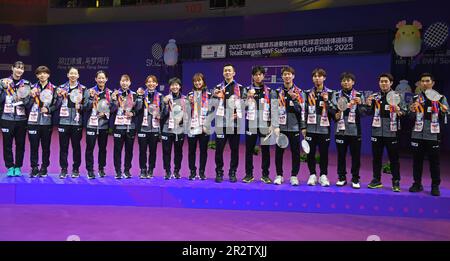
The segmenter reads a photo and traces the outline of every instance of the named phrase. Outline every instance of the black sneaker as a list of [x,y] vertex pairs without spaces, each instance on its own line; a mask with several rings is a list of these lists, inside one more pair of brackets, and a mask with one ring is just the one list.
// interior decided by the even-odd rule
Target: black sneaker
[[132,176],[129,170],[125,170],[124,173],[125,178],[128,179],[132,178]]
[[399,180],[395,180],[393,181],[392,190],[394,192],[400,192],[400,185]]
[[380,180],[375,178],[368,184],[368,188],[373,189],[382,188],[383,186]]
[[141,169],[139,177],[141,179],[146,179],[147,177],[147,173],[146,169]]
[[41,170],[40,170],[38,175],[40,176],[38,177],[43,177],[43,178],[48,176],[47,168],[41,168]]
[[61,169],[61,171],[59,177],[61,179],[65,179],[67,176],[67,170],[68,169],[65,168]]
[[206,178],[204,170],[200,170],[199,173],[200,180],[205,180],[208,178]]
[[180,170],[174,170],[174,176],[176,179],[180,179],[181,177],[179,171]]
[[164,177],[165,181],[166,180],[172,179],[171,178],[172,175],[170,171],[166,171],[166,173]]
[[230,172],[229,175],[229,180],[232,184],[233,183],[237,182],[236,174],[233,170],[233,172]]
[[80,175],[80,173],[78,169],[74,169],[72,172],[72,173],[71,177],[74,178],[78,178]]
[[106,175],[106,174],[102,168],[100,171],[99,169],[98,175],[100,178],[104,178]]
[[154,177],[153,173],[153,169],[149,169],[147,173],[147,177],[148,179],[152,179]]
[[192,170],[191,169],[190,174],[188,178],[190,180],[195,180],[196,174],[196,170]]
[[221,183],[223,180],[223,173],[216,173],[215,183],[216,182],[217,183]]
[[271,184],[274,182],[267,176],[262,176],[261,179],[262,182],[266,184]]
[[431,195],[434,196],[440,196],[440,193],[439,186],[435,185],[432,185],[431,191]]
[[88,171],[88,175],[87,173],[88,177],[88,179],[95,179],[95,175],[93,171]]
[[423,186],[421,184],[414,182],[410,188],[409,187],[409,192],[419,192],[423,191]]
[[254,179],[253,175],[252,174],[248,174],[241,180],[245,183],[249,183],[253,181]]
[[[120,170],[116,170],[115,173],[115,179],[121,179],[122,177],[122,172]],[[99,174],[100,176],[100,173]]]
[[38,168],[34,167],[36,168],[32,168],[30,175],[30,178],[34,178],[38,176],[39,175],[39,171]]

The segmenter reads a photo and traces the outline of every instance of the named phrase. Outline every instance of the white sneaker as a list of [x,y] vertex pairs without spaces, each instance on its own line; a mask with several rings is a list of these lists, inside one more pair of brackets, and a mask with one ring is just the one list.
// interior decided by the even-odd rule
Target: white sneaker
[[347,183],[347,181],[345,180],[339,180],[336,182],[336,186],[345,186]]
[[277,175],[273,183],[276,185],[281,185],[283,182],[283,176]]
[[309,179],[308,177],[307,185],[314,186],[316,185],[317,179],[317,178],[315,174],[311,174],[313,175],[310,175]]
[[319,179],[319,184],[320,182],[321,186],[326,187],[330,186],[330,183],[326,175],[321,175]]
[[290,178],[290,182],[292,186],[297,186],[299,185],[299,181],[297,177],[298,176],[291,176]]
[[356,189],[360,189],[360,183],[359,182],[357,183],[353,183],[352,181],[352,188]]

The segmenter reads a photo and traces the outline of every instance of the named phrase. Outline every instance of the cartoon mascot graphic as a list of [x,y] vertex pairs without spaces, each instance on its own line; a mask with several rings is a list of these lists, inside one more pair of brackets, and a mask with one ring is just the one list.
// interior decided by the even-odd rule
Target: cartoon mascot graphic
[[413,57],[420,53],[421,47],[422,42],[420,30],[422,29],[422,24],[415,19],[411,25],[406,24],[405,20],[398,22],[396,26],[397,30],[394,41],[394,49],[397,55],[401,57]]

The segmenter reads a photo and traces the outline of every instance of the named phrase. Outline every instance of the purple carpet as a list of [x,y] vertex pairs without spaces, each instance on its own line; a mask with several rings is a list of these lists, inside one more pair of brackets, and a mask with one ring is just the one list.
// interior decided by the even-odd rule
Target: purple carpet
[[0,240],[45,240],[64,241],[68,239],[78,238],[82,241],[128,240],[189,241],[243,241],[338,240],[365,241],[371,235],[378,236],[381,241],[404,240],[446,240],[450,240],[450,220],[391,217],[378,217],[355,215],[325,214],[281,212],[200,209],[144,207],[41,205],[0,205],[0,215],[3,219],[0,223]]

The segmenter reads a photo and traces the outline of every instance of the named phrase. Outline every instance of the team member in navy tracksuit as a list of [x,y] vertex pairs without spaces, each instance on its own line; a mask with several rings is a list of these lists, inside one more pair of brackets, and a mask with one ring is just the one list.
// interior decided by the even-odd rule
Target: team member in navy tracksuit
[[[84,106],[88,122],[87,121],[86,136],[86,150],[85,154],[86,164],[86,168],[88,172],[88,179],[95,179],[94,168],[94,162],[93,153],[96,142],[98,138],[98,174],[101,178],[106,175],[104,168],[106,164],[107,144],[110,112],[112,111],[114,104],[111,100],[112,91],[105,86],[108,79],[106,73],[103,71],[97,71],[95,80],[97,85],[91,88],[87,93]],[[99,101],[106,100],[107,104],[109,107],[109,112],[98,112]]]
[[392,190],[395,192],[400,192],[400,170],[398,136],[398,131],[400,126],[400,122],[399,118],[405,115],[407,109],[405,104],[402,99],[398,105],[392,105],[388,103],[387,98],[388,94],[392,92],[393,76],[387,73],[384,73],[379,76],[379,83],[380,91],[368,97],[365,105],[369,107],[368,114],[373,115],[372,128],[372,135],[371,139],[372,143],[373,165],[373,179],[367,186],[372,189],[382,188],[383,186],[381,182],[382,159],[384,147],[386,147],[388,154],[392,172]]
[[[186,117],[186,97],[181,94],[181,80],[178,78],[169,79],[170,93],[163,98],[164,104],[161,117],[163,124],[162,132],[161,136],[163,148],[163,163],[166,174],[164,178],[169,180],[172,176],[170,160],[171,162],[172,144],[174,148],[174,167],[173,176],[177,179],[181,179],[180,173],[182,158],[182,152],[184,141],[184,137]],[[177,112],[177,107],[181,110]],[[179,117],[175,114],[178,113]]]
[[188,138],[189,152],[188,156],[190,173],[189,180],[194,180],[197,174],[196,161],[196,154],[197,140],[200,148],[200,162],[198,172],[200,180],[206,180],[205,170],[207,159],[208,144],[210,137],[210,122],[211,102],[210,104],[211,94],[207,88],[204,77],[202,73],[196,73],[193,77],[192,81],[194,86],[192,91],[188,93],[188,99],[189,101],[186,105],[187,119],[186,126],[186,130]]
[[219,84],[215,87],[213,96],[215,111],[215,122],[216,144],[215,158],[216,166],[216,177],[215,181],[219,183],[223,181],[223,168],[224,164],[223,159],[223,154],[226,143],[228,140],[231,150],[231,158],[229,172],[229,176],[230,182],[237,182],[236,173],[239,161],[239,149],[240,135],[239,130],[240,126],[240,122],[243,117],[243,104],[242,95],[244,90],[243,86],[235,81],[234,77],[236,73],[234,66],[230,64],[226,64],[223,68],[223,73],[224,81]]
[[148,178],[153,178],[153,173],[155,166],[157,150],[157,145],[160,140],[160,123],[163,95],[157,91],[158,81],[155,75],[150,75],[145,79],[146,90],[138,89],[138,94],[137,103],[142,103],[142,105],[138,106],[139,110],[137,110],[137,124],[136,129],[138,133],[139,153],[139,159],[140,173],[139,178],[143,179]]
[[[31,88],[31,84],[29,81],[22,78],[24,71],[24,63],[20,61],[17,61],[11,66],[12,74],[7,78],[0,80],[0,109],[1,125],[3,136],[3,154],[5,165],[8,170],[7,175],[9,177],[22,175],[21,168],[23,164],[23,160],[25,147],[25,141],[27,122],[27,115],[25,105],[29,103],[30,97],[29,95],[21,99],[17,95],[17,90],[20,88]],[[15,160],[13,154],[13,140],[15,140]]]
[[[67,157],[68,157],[69,141],[72,145],[73,155],[72,178],[76,178],[80,176],[79,168],[81,164],[81,147],[80,143],[82,138],[83,122],[83,112],[82,107],[84,102],[83,97],[86,96],[87,89],[85,86],[78,82],[79,74],[77,68],[71,67],[67,75],[69,81],[60,86],[57,91],[59,100],[57,111],[59,111],[59,125],[58,129],[59,135],[60,154],[59,159],[61,170],[60,176],[59,177],[63,179],[67,177],[68,171],[68,164]],[[74,102],[69,98],[78,91],[81,99]]]
[[253,173],[253,153],[258,137],[260,141],[262,158],[261,166],[262,174],[261,181],[267,184],[273,183],[269,176],[270,160],[270,145],[267,139],[265,139],[270,132],[271,122],[271,95],[272,91],[264,82],[265,69],[261,66],[257,66],[252,69],[252,84],[245,89],[246,107],[246,141],[245,164],[246,174],[242,181],[246,183],[252,182],[254,178]]
[[319,182],[321,186],[327,186],[331,185],[327,176],[328,172],[328,152],[330,141],[330,120],[334,118],[335,112],[335,107],[332,102],[334,94],[333,90],[329,89],[323,84],[326,79],[326,73],[324,69],[318,68],[312,71],[312,77],[314,85],[312,89],[304,91],[307,100],[306,129],[306,139],[310,147],[310,152],[307,157],[307,161],[310,174],[307,184],[312,186],[316,184],[317,180],[316,171],[316,161],[315,157],[316,151],[316,147],[319,147],[320,159],[320,169]]
[[[288,139],[291,152],[291,173],[290,182],[292,186],[299,186],[298,174],[300,169],[300,135],[301,131],[304,132],[305,126],[304,120],[305,110],[305,94],[299,87],[294,84],[295,74],[294,68],[287,66],[282,68],[281,73],[282,73],[283,85],[274,91],[273,103],[277,103],[277,106],[273,106],[272,112],[273,116],[272,123],[275,135],[284,134]],[[277,145],[276,148],[275,159],[277,175],[274,180],[274,185],[280,185],[283,181],[283,157],[285,149]]]
[[337,169],[338,177],[337,186],[343,186],[347,184],[346,176],[347,172],[346,167],[346,159],[347,149],[350,148],[350,152],[352,159],[351,171],[352,177],[352,188],[359,189],[360,187],[360,177],[359,173],[360,169],[361,133],[361,118],[367,111],[367,106],[361,103],[365,100],[363,94],[352,87],[355,85],[355,76],[351,73],[345,72],[341,74],[341,80],[342,90],[336,93],[333,103],[337,106],[337,102],[340,97],[345,97],[348,105],[344,111],[337,111],[335,115],[336,125],[335,139],[338,155],[338,164]]
[[[50,163],[50,149],[52,130],[52,113],[57,109],[57,96],[56,87],[48,80],[50,76],[50,70],[45,66],[39,66],[35,71],[38,81],[31,90],[31,98],[27,107],[29,111],[28,124],[28,131],[30,146],[30,157],[32,170],[30,176],[32,178],[38,176],[43,177],[47,177],[47,168]],[[40,170],[38,170],[39,165],[38,162],[38,151],[40,143],[42,148],[42,164]],[[47,102],[41,100],[43,92],[51,93],[51,100]]]
[[114,156],[115,178],[118,179],[122,178],[121,166],[122,150],[125,143],[125,156],[124,173],[125,178],[131,178],[132,176],[130,170],[132,166],[133,148],[135,136],[136,116],[137,105],[142,106],[142,103],[137,103],[137,94],[130,90],[131,80],[127,74],[121,76],[120,84],[121,89],[114,91],[112,98],[113,102],[115,103],[112,120],[114,123]]
[[427,155],[429,160],[429,167],[432,181],[431,188],[431,195],[436,196],[440,196],[439,186],[441,181],[440,174],[440,155],[441,131],[441,125],[446,124],[448,109],[448,102],[446,97],[442,95],[438,101],[431,101],[424,92],[433,88],[435,83],[433,75],[429,73],[423,73],[420,77],[420,81],[423,91],[413,97],[413,103],[410,107],[410,116],[416,121],[412,133],[411,142],[413,153],[413,172],[414,182],[409,189],[410,192],[419,192],[423,190],[422,181],[422,176],[424,156]]

